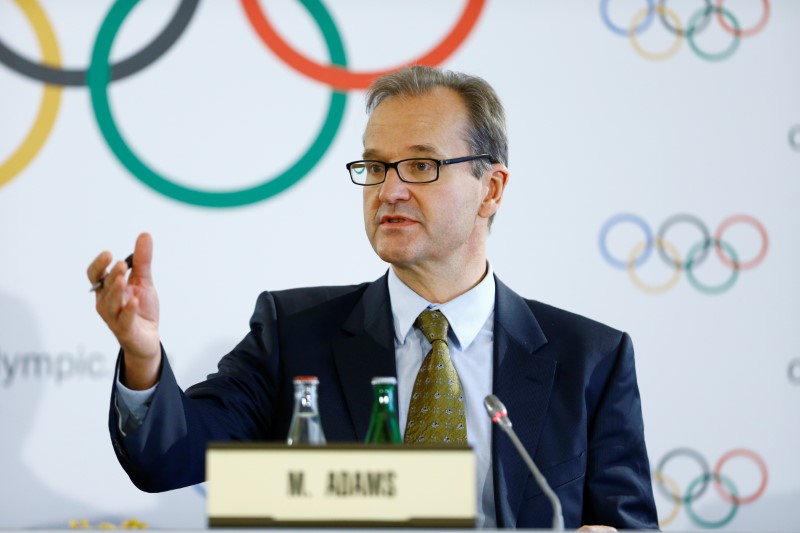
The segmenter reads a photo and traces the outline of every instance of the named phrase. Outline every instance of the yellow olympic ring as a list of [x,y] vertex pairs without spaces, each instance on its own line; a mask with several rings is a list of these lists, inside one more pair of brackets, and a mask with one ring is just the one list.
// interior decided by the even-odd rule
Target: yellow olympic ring
[[659,521],[659,526],[663,528],[670,524],[677,516],[680,510],[683,501],[680,493],[680,489],[675,481],[659,471],[654,474],[656,481],[664,485],[673,496],[673,500],[675,504],[673,508],[667,516]]
[[675,30],[676,38],[671,47],[662,52],[650,52],[643,49],[638,41],[635,30],[644,19],[648,11],[647,7],[643,8],[636,13],[630,23],[630,30],[628,34],[631,44],[635,51],[645,58],[655,61],[667,60],[678,52],[682,44],[684,32],[680,19],[675,12],[667,8],[660,3],[656,8],[659,13],[665,15],[671,19]]
[[[42,148],[52,129],[60,106],[62,86],[45,85],[43,94],[35,122],[22,143],[4,163],[0,164],[0,186],[4,185],[25,168]],[[14,0],[28,19],[34,29],[41,48],[43,63],[55,67],[61,66],[61,58],[53,30],[43,11],[37,2],[25,0]]]
[[671,278],[661,285],[647,285],[641,281],[635,271],[636,263],[639,255],[647,245],[647,241],[643,241],[634,247],[630,253],[627,265],[627,270],[634,285],[646,292],[654,294],[664,293],[672,288],[680,280],[681,267],[682,263],[679,252],[675,246],[668,242],[657,238],[655,240],[656,246],[666,250],[670,255],[675,266],[675,271]]

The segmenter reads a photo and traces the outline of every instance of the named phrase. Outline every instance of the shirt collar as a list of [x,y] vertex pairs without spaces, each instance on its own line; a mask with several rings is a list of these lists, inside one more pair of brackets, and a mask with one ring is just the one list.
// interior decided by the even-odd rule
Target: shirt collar
[[462,350],[466,350],[474,340],[494,310],[495,284],[492,265],[487,260],[487,271],[480,283],[465,293],[450,301],[443,304],[432,304],[420,296],[400,280],[392,268],[388,271],[388,287],[392,310],[396,343],[403,344],[411,331],[418,315],[427,308],[438,308],[447,317],[452,335]]

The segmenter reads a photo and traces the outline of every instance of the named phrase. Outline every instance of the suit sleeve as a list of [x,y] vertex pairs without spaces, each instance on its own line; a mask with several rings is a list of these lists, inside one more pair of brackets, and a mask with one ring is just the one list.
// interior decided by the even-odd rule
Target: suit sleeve
[[584,494],[583,518],[584,524],[604,524],[619,528],[642,529],[659,529],[653,497],[649,463],[644,438],[644,428],[639,391],[636,377],[633,346],[629,336],[623,332],[614,358],[609,356],[596,369],[588,393],[595,396],[596,409],[589,422],[588,435],[588,456]]
[[277,334],[277,313],[271,293],[264,292],[259,297],[250,324],[250,332],[235,348],[220,361],[217,372],[204,381],[191,387],[184,393],[177,383],[166,355],[162,348],[162,366],[160,380],[147,413],[140,427],[124,435],[119,430],[115,396],[113,392],[110,406],[109,429],[117,458],[135,485],[143,491],[159,492],[196,484],[205,480],[205,453],[208,442],[228,440],[264,440],[271,434],[279,369]]

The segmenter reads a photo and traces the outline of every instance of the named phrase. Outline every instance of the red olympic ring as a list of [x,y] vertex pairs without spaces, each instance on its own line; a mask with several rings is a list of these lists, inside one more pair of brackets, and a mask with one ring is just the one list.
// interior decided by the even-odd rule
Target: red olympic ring
[[[715,467],[715,475],[713,476],[716,488],[721,497],[729,503],[736,505],[752,503],[762,495],[766,487],[768,479],[768,472],[766,464],[760,456],[751,450],[741,448],[731,450],[722,456]],[[762,478],[761,483],[755,492],[749,496],[745,497],[731,495],[722,485],[720,481],[721,470],[725,462],[735,456],[743,456],[752,459],[758,466],[761,472]]]
[[761,19],[751,28],[744,30],[733,28],[728,22],[723,15],[723,11],[722,6],[725,0],[717,0],[717,17],[721,25],[728,33],[738,37],[748,37],[754,35],[762,30],[767,24],[770,14],[770,6],[768,0],[763,0],[764,10]]
[[374,79],[404,67],[417,64],[431,66],[437,66],[445,60],[463,43],[474,27],[487,0],[468,0],[463,12],[451,32],[427,54],[403,65],[385,70],[368,72],[354,72],[341,67],[320,64],[299,53],[279,35],[268,21],[260,5],[258,0],[240,0],[252,26],[265,44],[285,63],[306,76],[340,90],[367,88]]
[[[768,237],[764,227],[758,220],[748,215],[740,214],[729,217],[720,224],[715,235],[716,251],[719,258],[725,265],[733,269],[746,270],[757,266],[764,258],[768,249]],[[748,261],[735,263],[723,252],[722,248],[719,244],[722,240],[722,236],[725,230],[730,226],[738,222],[749,223],[760,233],[762,240],[762,246],[757,256]]]

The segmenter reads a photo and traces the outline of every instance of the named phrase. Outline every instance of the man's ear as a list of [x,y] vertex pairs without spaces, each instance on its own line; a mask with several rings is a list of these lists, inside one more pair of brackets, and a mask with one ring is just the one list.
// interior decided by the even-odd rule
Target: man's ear
[[[488,218],[496,213],[502,200],[503,194],[509,178],[509,172],[506,166],[501,163],[494,163],[488,177],[486,194],[483,199],[478,213],[480,217]],[[487,179],[485,176],[481,179]]]

